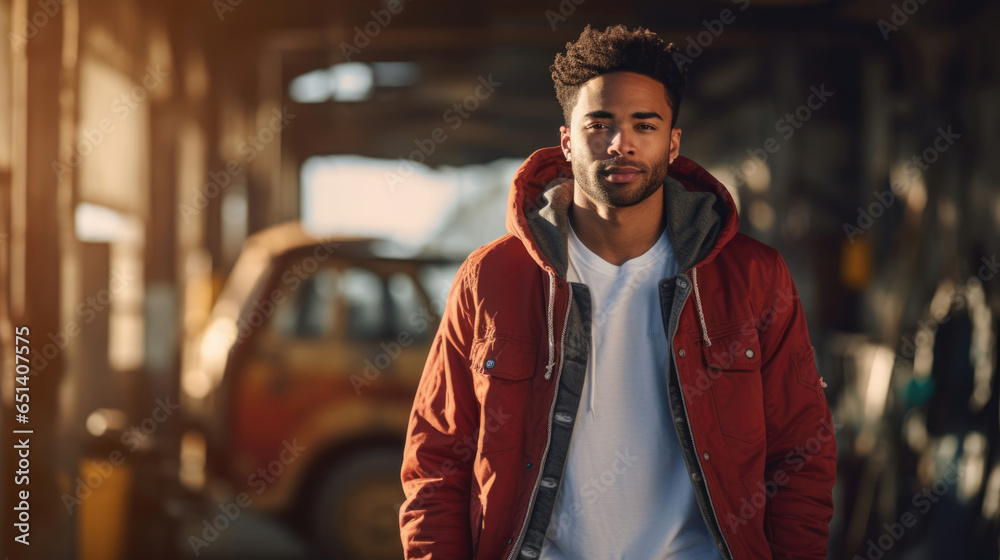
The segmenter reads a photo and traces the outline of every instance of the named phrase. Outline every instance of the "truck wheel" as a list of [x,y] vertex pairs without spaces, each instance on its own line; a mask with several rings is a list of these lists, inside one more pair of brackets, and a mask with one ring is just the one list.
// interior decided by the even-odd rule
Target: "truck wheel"
[[402,450],[381,448],[362,451],[337,463],[320,479],[311,509],[310,522],[314,538],[322,551],[331,558],[357,560],[397,560],[402,557],[402,548],[399,534],[398,505],[405,500],[400,481],[400,472],[402,464]]

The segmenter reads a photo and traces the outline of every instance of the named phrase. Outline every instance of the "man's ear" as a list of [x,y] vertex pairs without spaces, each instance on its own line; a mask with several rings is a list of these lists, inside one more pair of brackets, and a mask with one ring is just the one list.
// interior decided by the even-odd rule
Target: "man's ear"
[[682,130],[678,128],[672,128],[670,132],[669,164],[671,163],[678,157]]
[[560,126],[560,145],[567,161],[571,160],[571,156],[570,129],[565,126]]

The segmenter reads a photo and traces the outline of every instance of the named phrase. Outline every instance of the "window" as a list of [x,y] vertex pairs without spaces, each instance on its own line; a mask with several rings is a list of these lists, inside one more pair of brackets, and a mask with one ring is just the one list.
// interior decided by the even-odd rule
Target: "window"
[[271,328],[289,338],[318,338],[334,336],[337,326],[337,295],[338,271],[332,268],[324,268],[302,281],[297,290],[292,291],[286,289],[284,301],[277,306]]
[[[291,291],[291,285],[285,285],[285,298],[275,309],[269,328],[286,338],[316,339],[341,337],[348,342],[375,342],[395,339],[404,331],[408,332],[415,344],[423,344],[429,341],[435,332],[438,319],[443,311],[449,288],[460,264],[428,265],[420,267],[416,279],[408,273],[400,271],[390,273],[388,278],[383,278],[368,268],[357,266],[323,268],[301,281],[297,289]],[[284,270],[297,270],[292,265]],[[429,303],[422,292],[426,292]]]
[[351,267],[342,271],[339,286],[339,295],[343,300],[346,311],[346,326],[345,339],[352,341],[363,341],[382,338],[387,335],[388,309],[386,303],[386,295],[387,287],[381,278],[369,270],[358,267]]

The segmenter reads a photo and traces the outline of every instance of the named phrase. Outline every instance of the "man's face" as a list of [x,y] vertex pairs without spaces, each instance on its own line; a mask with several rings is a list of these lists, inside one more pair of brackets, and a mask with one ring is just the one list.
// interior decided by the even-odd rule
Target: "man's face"
[[571,162],[575,183],[594,204],[610,208],[628,207],[642,202],[662,186],[667,174],[668,165],[678,155],[681,130],[670,128],[673,113],[667,103],[664,85],[653,78],[632,72],[615,72],[594,77],[581,87],[569,128],[560,127],[562,149]]

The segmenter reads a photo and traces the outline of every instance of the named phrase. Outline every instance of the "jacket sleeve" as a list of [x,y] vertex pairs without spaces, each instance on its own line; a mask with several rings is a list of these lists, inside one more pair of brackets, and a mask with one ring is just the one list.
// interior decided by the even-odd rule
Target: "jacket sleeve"
[[764,530],[774,559],[825,559],[833,508],[832,490],[836,479],[836,447],[832,418],[815,364],[814,351],[809,338],[804,312],[795,287],[783,258],[775,252],[775,259],[758,326],[763,361],[761,370],[766,420],[766,451],[765,482],[776,489],[765,505]]
[[479,431],[479,404],[474,391],[468,357],[474,331],[469,312],[474,301],[469,291],[468,258],[459,269],[450,289],[441,322],[435,336],[418,385],[410,415],[404,448],[401,481],[406,498],[400,509],[399,519],[405,559],[463,559],[472,557],[470,510],[472,463]]

